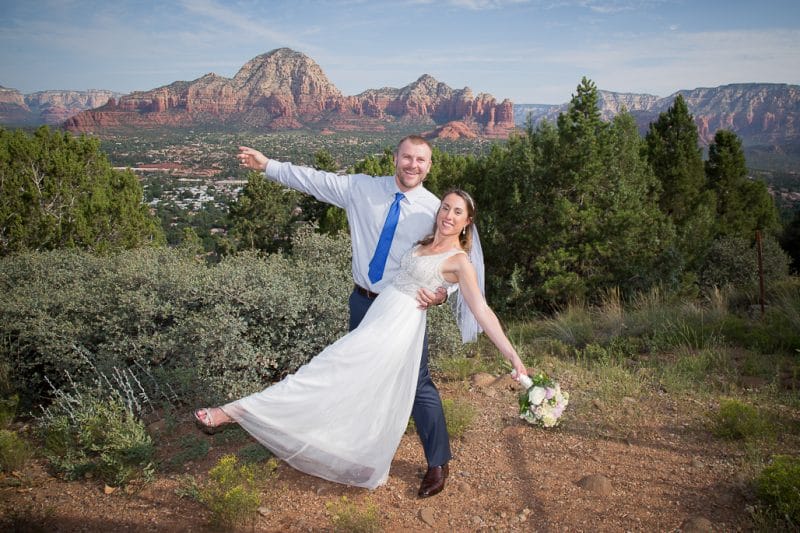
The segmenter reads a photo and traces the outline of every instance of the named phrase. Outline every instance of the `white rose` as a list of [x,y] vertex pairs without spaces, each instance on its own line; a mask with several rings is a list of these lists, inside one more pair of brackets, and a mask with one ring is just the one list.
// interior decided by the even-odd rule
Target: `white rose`
[[534,405],[540,405],[546,396],[546,389],[542,387],[536,386],[531,389],[528,395],[529,401]]

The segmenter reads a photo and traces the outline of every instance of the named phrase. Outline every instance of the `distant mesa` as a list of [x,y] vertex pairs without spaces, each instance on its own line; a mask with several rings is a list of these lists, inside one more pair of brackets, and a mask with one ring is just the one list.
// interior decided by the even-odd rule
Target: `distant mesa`
[[406,87],[369,90],[354,96],[346,96],[330,82],[318,64],[302,53],[286,48],[280,48],[251,59],[230,79],[211,73],[190,82],[180,81],[148,91],[134,93],[111,99],[99,108],[83,111],[65,120],[66,129],[77,132],[99,132],[103,130],[119,128],[195,127],[199,126],[271,131],[306,128],[328,131],[381,131],[392,125],[416,124],[432,127],[454,121],[468,121],[476,135],[507,137],[514,128],[513,104],[509,99],[499,102],[491,95],[482,93],[475,96],[469,88],[455,90],[425,74]]
[[25,95],[14,89],[0,87],[0,124],[21,126],[56,125],[62,124],[69,118],[82,111],[92,109],[106,104],[112,98],[118,98],[123,94],[107,90],[90,89],[85,91],[67,90],[53,90],[37,92]]
[[[744,145],[765,147],[792,144],[796,146],[800,139],[800,85],[765,83],[739,83],[710,88],[699,88],[679,91],[667,97],[662,97],[646,94],[618,93],[599,90],[599,106],[602,118],[609,120],[625,109],[633,115],[642,133],[646,132],[650,123],[658,119],[659,114],[671,107],[677,95],[681,94],[696,122],[701,142],[705,144],[711,143],[717,131],[723,129],[734,131],[742,140]],[[516,104],[514,108],[516,124],[524,127],[528,117],[534,125],[543,120],[555,121],[559,113],[567,111],[568,105]]]

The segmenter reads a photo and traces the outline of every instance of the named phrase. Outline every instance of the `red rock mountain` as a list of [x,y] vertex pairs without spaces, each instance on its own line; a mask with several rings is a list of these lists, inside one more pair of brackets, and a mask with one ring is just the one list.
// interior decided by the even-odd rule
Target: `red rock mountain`
[[474,98],[471,89],[455,90],[427,75],[400,89],[388,88],[367,91],[355,96],[344,96],[328,79],[320,67],[307,55],[282,47],[248,61],[231,79],[209,74],[190,82],[180,81],[148,91],[131,93],[98,108],[82,112],[68,119],[65,124],[69,130],[81,132],[99,132],[107,128],[146,127],[233,127],[260,130],[277,130],[307,127],[332,130],[381,130],[394,123],[419,123],[434,127],[452,121],[465,121],[471,125],[474,134],[505,138],[514,128],[513,103],[508,100],[499,103],[491,95],[481,94]]

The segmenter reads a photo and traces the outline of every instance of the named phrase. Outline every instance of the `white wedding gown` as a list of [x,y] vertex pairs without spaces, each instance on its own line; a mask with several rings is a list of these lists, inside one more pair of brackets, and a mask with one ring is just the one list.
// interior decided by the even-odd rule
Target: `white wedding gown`
[[443,279],[440,271],[443,260],[460,251],[450,251],[435,255],[415,256],[416,247],[402,258],[400,272],[391,285],[375,299],[358,328],[331,344],[295,373],[262,391],[223,406],[225,412],[279,458],[301,471],[332,481],[372,489],[386,482],[392,460],[408,423],[415,395],[427,314],[417,307],[416,296],[419,286],[431,289],[453,285]]

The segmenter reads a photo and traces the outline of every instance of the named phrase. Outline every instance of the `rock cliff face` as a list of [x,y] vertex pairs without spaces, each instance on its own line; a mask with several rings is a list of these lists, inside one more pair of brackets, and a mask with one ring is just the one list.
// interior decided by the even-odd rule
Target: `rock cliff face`
[[23,95],[19,91],[0,87],[0,124],[13,125],[22,125],[61,124],[70,117],[82,111],[104,105],[113,97],[120,95],[112,91],[91,89],[86,91],[76,91],[62,90],[44,91]]
[[26,95],[25,100],[33,113],[37,113],[45,124],[60,124],[78,112],[102,106],[113,98],[121,95],[112,91],[91,89],[86,91],[58,91],[54,90],[37,92]]
[[454,90],[426,74],[402,89],[389,88],[370,90],[355,96],[345,96],[331,83],[318,65],[310,58],[300,53],[283,47],[248,61],[231,80],[211,73],[191,82],[179,81],[167,86],[110,100],[102,107],[81,113],[67,120],[66,127],[71,130],[85,132],[120,127],[155,127],[160,126],[189,127],[201,124],[210,127],[242,126],[253,129],[275,130],[299,128],[306,126],[338,130],[364,129],[379,130],[394,122],[411,122],[436,125],[455,120],[473,119],[477,134],[504,138],[514,128],[513,103],[507,100],[498,104],[492,95],[480,94],[475,98],[470,89]]
[[[659,114],[666,111],[672,106],[677,95],[681,93],[697,125],[701,142],[705,144],[712,142],[715,134],[719,129],[731,130],[739,136],[745,145],[776,145],[800,142],[800,85],[749,83],[679,91],[665,98],[644,94],[630,94],[599,91],[599,103],[602,117],[608,120],[626,108],[636,119],[642,134],[647,131],[650,123],[658,119]],[[529,113],[534,123],[542,120],[554,121],[559,113],[567,111],[568,104],[554,105],[516,105],[514,111],[517,124],[523,126]]]
[[[710,142],[718,129],[725,129],[733,131],[743,138],[747,138],[753,143],[772,144],[783,139],[800,140],[800,86],[783,84],[734,84],[713,88],[702,88],[680,91],[675,94],[682,94],[698,125],[701,138]],[[669,101],[674,100],[674,94]]]
[[27,125],[33,123],[33,115],[25,102],[22,94],[18,90],[0,87],[0,124],[17,125]]

